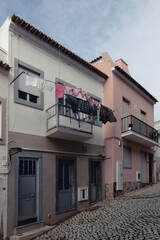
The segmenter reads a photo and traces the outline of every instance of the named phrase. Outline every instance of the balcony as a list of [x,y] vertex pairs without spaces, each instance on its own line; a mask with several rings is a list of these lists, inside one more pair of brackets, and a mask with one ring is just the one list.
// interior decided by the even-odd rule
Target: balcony
[[57,138],[69,140],[82,142],[93,138],[93,126],[90,120],[90,116],[85,114],[81,112],[78,112],[78,114],[74,114],[70,106],[62,105],[64,104],[57,103],[46,110],[47,114],[47,129],[46,136],[52,138]]
[[135,142],[142,145],[150,147],[153,146],[159,146],[158,141],[158,131],[145,123],[137,118],[131,115],[128,116],[123,118],[122,119],[122,138],[124,138],[133,142]]

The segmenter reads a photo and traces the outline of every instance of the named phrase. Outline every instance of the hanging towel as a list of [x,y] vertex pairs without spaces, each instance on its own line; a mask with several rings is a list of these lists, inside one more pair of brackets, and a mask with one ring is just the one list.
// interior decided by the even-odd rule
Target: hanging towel
[[73,87],[69,86],[65,86],[66,93],[67,95],[70,94],[71,90],[73,90]]
[[73,87],[74,96],[76,96],[77,97],[80,91],[81,90]]
[[64,96],[64,92],[65,86],[63,84],[55,83],[55,94],[57,98],[63,98]]
[[28,75],[26,75],[26,85],[28,86],[29,85],[35,87],[37,87],[37,77],[32,76]]

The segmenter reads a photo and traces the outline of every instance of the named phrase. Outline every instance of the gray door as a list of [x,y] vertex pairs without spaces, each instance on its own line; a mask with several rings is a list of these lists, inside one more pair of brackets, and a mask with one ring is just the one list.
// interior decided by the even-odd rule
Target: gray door
[[116,162],[116,189],[117,191],[122,190],[123,190],[123,182],[122,167],[122,163],[120,162]]
[[100,162],[98,161],[91,161],[90,164],[90,202],[95,202],[100,200],[101,198],[101,192],[100,185],[101,187],[100,174]]
[[146,173],[146,154],[147,153],[143,152],[141,154],[141,182],[144,183],[146,182],[146,175],[145,177]]
[[35,222],[37,221],[36,206],[36,159],[20,159],[19,164],[19,178],[18,205],[18,225],[22,225]]
[[65,160],[61,159],[63,160],[58,160],[57,165],[57,212],[60,212],[67,211],[75,207],[75,178],[74,161],[70,160]]

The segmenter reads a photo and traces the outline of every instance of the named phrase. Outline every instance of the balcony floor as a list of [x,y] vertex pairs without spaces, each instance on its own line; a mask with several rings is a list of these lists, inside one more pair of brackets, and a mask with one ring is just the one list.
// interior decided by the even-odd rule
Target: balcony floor
[[52,138],[56,138],[68,140],[73,141],[82,142],[86,140],[92,139],[93,138],[93,134],[89,133],[82,132],[67,128],[63,127],[56,127],[52,129],[47,131],[46,134],[46,136]]
[[155,146],[159,146],[159,144],[155,141],[142,135],[137,133],[133,131],[128,131],[123,133],[122,133],[121,137],[133,142],[146,146],[150,147]]

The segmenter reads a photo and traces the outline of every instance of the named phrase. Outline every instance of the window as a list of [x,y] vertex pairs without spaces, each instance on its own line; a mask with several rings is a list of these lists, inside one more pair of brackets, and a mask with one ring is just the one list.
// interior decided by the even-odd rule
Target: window
[[94,113],[91,117],[91,121],[96,125],[98,126],[102,126],[102,122],[99,120],[100,110],[100,105],[102,101],[101,99],[89,93],[87,93],[88,96],[94,99],[94,105],[95,103],[94,109],[95,109]]
[[30,85],[26,85],[26,80],[27,76],[28,76],[34,79],[34,78],[38,77],[43,79],[44,78],[44,74],[41,70],[34,67],[19,60],[15,59],[15,73],[14,75],[15,77],[22,73],[15,81],[14,84],[14,96],[15,102],[32,107],[43,110],[44,100],[44,95],[42,91],[38,88]]
[[129,147],[124,147],[123,150],[123,167],[130,168],[131,166],[131,148]]

